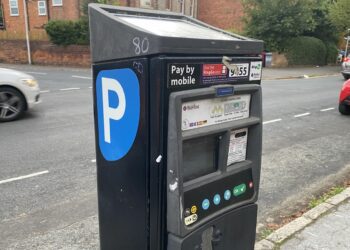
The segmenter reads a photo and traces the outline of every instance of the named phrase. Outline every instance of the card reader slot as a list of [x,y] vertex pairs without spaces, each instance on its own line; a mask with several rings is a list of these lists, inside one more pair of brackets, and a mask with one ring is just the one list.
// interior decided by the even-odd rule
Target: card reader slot
[[184,131],[182,133],[182,140],[186,140],[190,139],[207,135],[211,133],[217,133],[229,130],[233,130],[243,128],[249,127],[261,123],[261,119],[257,117],[249,117],[249,118],[238,120],[210,126]]
[[232,175],[232,174],[236,174],[245,170],[254,168],[253,163],[251,160],[245,160],[245,161],[237,163],[233,164],[235,165],[227,166],[227,167],[225,171],[221,171],[220,173],[216,172],[206,175],[200,177],[183,183],[183,187],[184,187],[183,191],[185,192],[192,189],[199,187],[206,183],[214,182],[221,179],[221,178]]

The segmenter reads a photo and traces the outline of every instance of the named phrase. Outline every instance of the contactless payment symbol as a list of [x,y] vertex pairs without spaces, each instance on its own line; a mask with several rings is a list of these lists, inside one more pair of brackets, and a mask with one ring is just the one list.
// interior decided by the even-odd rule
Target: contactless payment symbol
[[99,146],[104,158],[109,161],[115,161],[120,159],[128,153],[132,146],[136,137],[139,123],[140,111],[140,103],[139,82],[135,73],[130,69],[116,69],[112,70],[104,70],[99,72],[96,79],[96,93],[98,124]]

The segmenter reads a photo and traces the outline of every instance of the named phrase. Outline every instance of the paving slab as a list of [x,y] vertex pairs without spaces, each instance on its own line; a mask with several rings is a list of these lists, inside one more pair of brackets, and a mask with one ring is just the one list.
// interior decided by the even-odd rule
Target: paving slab
[[39,234],[34,237],[29,238],[19,242],[14,243],[7,247],[6,250],[25,249],[47,250],[51,249],[70,250],[95,250],[99,249],[99,244],[98,223],[97,216],[92,216],[82,221],[78,222],[66,227],[56,230],[51,231],[44,234]]
[[350,249],[350,201],[346,201],[346,202],[340,205],[336,208],[332,209],[330,213],[319,219],[314,223],[308,226],[304,229],[298,233],[292,238],[283,243],[280,249],[283,250],[334,250],[332,249],[341,250],[346,250]]
[[275,249],[275,244],[265,239],[263,240],[262,240],[255,244],[255,249],[253,250],[271,250]]
[[278,244],[281,243],[295,233],[304,228],[309,224],[313,221],[312,220],[308,218],[304,217],[300,217],[298,218],[269,235],[266,239],[273,242]]

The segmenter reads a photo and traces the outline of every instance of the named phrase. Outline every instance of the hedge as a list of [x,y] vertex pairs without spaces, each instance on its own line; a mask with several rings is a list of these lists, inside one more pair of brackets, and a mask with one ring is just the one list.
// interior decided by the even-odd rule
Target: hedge
[[324,44],[326,45],[327,52],[326,59],[327,64],[335,64],[337,60],[338,52],[337,46],[333,43],[328,43]]
[[88,20],[85,18],[77,21],[57,20],[51,20],[45,25],[45,29],[50,38],[50,41],[57,45],[61,45],[65,46],[67,45],[74,44],[85,45],[89,43],[89,33]]
[[320,39],[312,37],[302,36],[294,38],[287,42],[286,51],[286,56],[288,60],[288,65],[325,65],[327,58],[327,49],[324,43]]

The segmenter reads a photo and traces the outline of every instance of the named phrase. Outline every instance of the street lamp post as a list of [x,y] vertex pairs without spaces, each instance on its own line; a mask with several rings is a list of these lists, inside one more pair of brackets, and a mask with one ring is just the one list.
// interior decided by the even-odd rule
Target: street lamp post
[[29,33],[28,20],[28,16],[27,9],[26,0],[23,0],[24,15],[25,23],[26,40],[27,47],[28,63],[28,64],[32,64],[31,57],[30,43],[29,38]]

